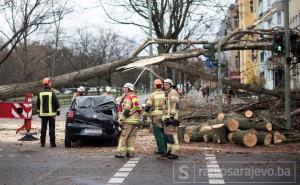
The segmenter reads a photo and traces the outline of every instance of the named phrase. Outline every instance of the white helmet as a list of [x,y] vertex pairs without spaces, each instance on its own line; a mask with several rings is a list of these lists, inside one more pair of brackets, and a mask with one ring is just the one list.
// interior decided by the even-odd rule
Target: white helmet
[[111,92],[111,87],[107,86],[105,89],[106,92]]
[[79,86],[81,87],[77,88],[77,91],[80,92],[85,92],[85,88],[83,86]]
[[170,79],[166,79],[165,78],[164,83],[168,83],[172,85],[173,87],[174,84],[172,80]]
[[130,83],[126,83],[123,87],[124,88],[129,88],[132,92],[134,89],[134,85]]

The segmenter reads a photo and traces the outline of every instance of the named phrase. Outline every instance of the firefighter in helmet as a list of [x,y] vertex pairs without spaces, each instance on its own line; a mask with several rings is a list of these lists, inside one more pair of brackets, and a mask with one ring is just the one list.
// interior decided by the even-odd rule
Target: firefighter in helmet
[[59,109],[60,107],[59,102],[54,91],[51,88],[51,82],[49,78],[44,78],[42,81],[43,86],[43,90],[38,94],[37,101],[37,110],[38,114],[41,119],[41,132],[40,141],[41,147],[45,147],[46,132],[48,123],[49,121],[49,126],[50,146],[52,147],[56,147],[55,138],[55,117],[60,115],[60,111]]
[[84,96],[85,90],[86,89],[82,86],[80,86],[77,88],[77,92],[75,93],[74,94],[72,99],[73,101],[76,97],[80,96]]
[[134,157],[135,151],[134,145],[136,137],[137,131],[136,125],[138,122],[139,117],[141,112],[141,109],[139,105],[139,101],[138,97],[134,94],[134,85],[130,83],[126,83],[123,87],[123,93],[122,97],[119,98],[119,103],[118,112],[120,124],[122,128],[117,149],[117,154],[114,156],[117,158],[124,158],[125,156],[130,157]]
[[176,90],[174,89],[174,85],[173,81],[169,79],[165,79],[164,81],[164,85],[166,100],[164,103],[163,110],[163,114],[162,118],[164,125],[164,129],[167,145],[167,151],[168,149],[167,155],[168,159],[176,159],[178,158],[179,146],[177,134],[177,131],[179,124],[178,116],[179,112],[179,99],[180,97]]
[[145,112],[146,115],[150,115],[153,127],[153,131],[157,146],[157,151],[154,153],[163,155],[164,157],[167,153],[167,147],[164,135],[164,126],[162,121],[163,111],[163,105],[166,98],[165,99],[165,94],[163,90],[163,84],[162,80],[158,79],[155,79],[153,85],[154,83],[154,92],[148,97],[146,101]]

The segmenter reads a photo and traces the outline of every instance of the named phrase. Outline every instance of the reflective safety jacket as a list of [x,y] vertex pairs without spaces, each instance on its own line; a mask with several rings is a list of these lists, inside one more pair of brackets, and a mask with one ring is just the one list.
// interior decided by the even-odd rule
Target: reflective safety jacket
[[[141,108],[139,104],[139,100],[137,96],[132,93],[128,93],[124,98],[123,102],[122,103],[122,107],[121,111],[122,111],[120,115],[120,120],[123,125],[123,123],[130,124],[137,124],[138,122],[141,111]],[[125,110],[125,109],[130,110],[129,117],[125,117],[123,114]]]
[[37,112],[38,112],[40,117],[52,117],[56,116],[57,112],[58,111],[60,106],[57,98],[55,94],[49,87],[45,87],[44,90],[39,93],[37,99]]
[[163,115],[162,120],[164,120],[171,117],[174,117],[175,120],[178,120],[179,108],[179,95],[175,89],[170,89],[172,90],[168,93],[167,98],[164,104],[163,109]]
[[146,101],[146,106],[151,106],[151,116],[162,116],[163,114],[163,106],[166,99],[164,91],[163,91],[160,89],[158,89],[150,95],[148,99]]

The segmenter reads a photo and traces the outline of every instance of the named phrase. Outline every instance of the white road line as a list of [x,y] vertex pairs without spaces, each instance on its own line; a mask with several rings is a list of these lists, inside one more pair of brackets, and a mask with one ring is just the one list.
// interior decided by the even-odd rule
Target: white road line
[[2,150],[4,150],[0,148],[0,152]]
[[111,178],[108,182],[109,183],[114,183],[112,184],[119,183],[117,184],[122,183],[124,183],[122,182],[126,179],[124,178],[116,178],[115,177]]
[[137,161],[128,161],[125,163],[130,164],[135,164],[139,162]]
[[125,168],[123,167],[119,169],[119,171],[124,172],[130,172],[134,169],[132,168]]
[[136,164],[125,164],[122,166],[126,168],[131,167],[132,168],[136,166]]
[[0,155],[1,158],[3,156],[1,155]]
[[126,178],[130,173],[136,165],[139,162],[140,158],[132,158],[124,164],[114,175],[108,182],[108,184],[122,184],[125,180]]
[[127,177],[129,174],[129,172],[116,172],[114,176],[115,177]]
[[207,168],[208,174],[209,184],[225,184],[225,182],[223,178],[222,172],[214,154],[205,154],[205,159],[207,164]]
[[209,179],[209,184],[225,184],[224,180],[222,179]]

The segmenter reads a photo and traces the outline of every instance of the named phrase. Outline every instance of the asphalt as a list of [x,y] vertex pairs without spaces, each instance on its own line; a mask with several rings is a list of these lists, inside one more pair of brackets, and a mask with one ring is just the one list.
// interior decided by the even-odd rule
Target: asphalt
[[[73,148],[67,149],[60,147],[52,149],[47,147],[43,148],[35,147],[25,151],[13,151],[3,148],[0,151],[0,185],[30,185],[34,184],[43,185],[51,184],[60,185],[72,184],[81,185],[94,185],[111,184],[109,182],[129,159],[115,159],[113,156],[113,147],[94,145],[83,145],[79,144]],[[267,184],[299,184],[300,176],[300,156],[296,154],[274,153],[269,154],[215,154],[216,160],[220,166],[225,184]],[[139,160],[124,180],[122,184],[133,185],[148,185],[189,184],[210,184],[210,179],[207,174],[207,169],[210,168],[207,164],[207,156],[203,154],[184,157],[174,161],[163,158],[156,155],[142,155],[136,154]],[[240,170],[245,172],[239,174],[227,174],[232,169]]]
[[[116,147],[112,147],[97,143],[77,143],[71,148],[65,149],[62,143],[56,148],[49,148],[49,146],[42,148],[37,144],[21,143],[3,143],[0,138],[0,185],[92,185],[113,184],[118,181],[123,182],[114,184],[139,185],[157,185],[180,184],[278,184],[300,184],[300,158],[299,153],[295,154],[282,152],[245,154],[221,153],[210,153],[210,149],[202,148],[199,153],[187,156],[182,156],[177,160],[169,160],[156,155],[136,154],[137,159],[118,159],[114,158],[115,151]],[[57,120],[64,120],[68,107],[61,108],[61,116],[57,117]],[[147,95],[140,96],[140,103],[144,102]]]

